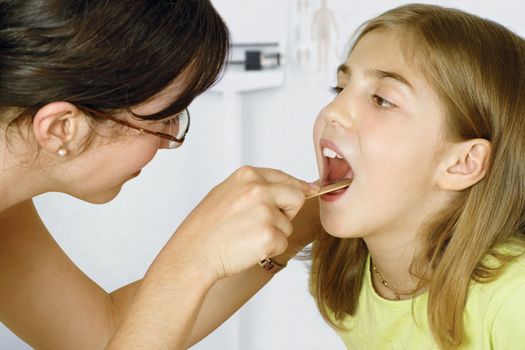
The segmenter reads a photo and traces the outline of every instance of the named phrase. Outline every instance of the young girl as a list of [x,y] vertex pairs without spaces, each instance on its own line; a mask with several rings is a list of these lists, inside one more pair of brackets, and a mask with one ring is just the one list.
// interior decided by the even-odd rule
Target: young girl
[[315,147],[323,186],[344,178],[354,179],[348,188],[322,196],[320,203],[322,224],[330,236],[322,236],[314,243],[311,279],[312,291],[322,315],[337,329],[348,349],[421,349],[444,348],[480,349],[525,349],[525,260],[523,256],[525,223],[525,41],[500,25],[460,11],[427,5],[407,5],[389,11],[367,22],[358,35],[347,59],[337,70],[336,98],[321,111],[314,128]]

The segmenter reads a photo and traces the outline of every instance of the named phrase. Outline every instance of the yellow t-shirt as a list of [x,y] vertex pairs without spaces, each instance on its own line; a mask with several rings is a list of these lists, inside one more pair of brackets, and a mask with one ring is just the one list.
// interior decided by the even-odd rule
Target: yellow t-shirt
[[[496,280],[488,283],[473,282],[469,291],[465,313],[465,339],[459,349],[483,350],[488,349],[525,349],[525,255],[511,261]],[[346,317],[341,324],[348,328],[348,332],[338,332],[348,349],[367,350],[397,349],[401,350],[416,349],[439,349],[433,338],[427,320],[426,310],[428,293],[421,294],[413,300],[389,301],[378,295],[371,284],[370,267],[368,258],[363,286],[361,291],[356,315]]]

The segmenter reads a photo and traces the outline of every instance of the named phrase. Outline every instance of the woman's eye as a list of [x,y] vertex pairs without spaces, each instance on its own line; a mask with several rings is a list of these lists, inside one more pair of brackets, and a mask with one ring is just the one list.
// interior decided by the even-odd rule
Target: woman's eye
[[330,88],[330,92],[335,95],[339,95],[343,89],[342,87],[337,86],[333,86]]
[[168,119],[166,119],[162,121],[165,125],[169,125],[173,123],[174,124],[178,124],[178,123],[180,116],[181,115],[177,115],[176,117]]
[[378,95],[373,95],[372,97],[375,103],[381,108],[386,109],[390,109],[396,107],[396,105],[389,101],[385,99]]

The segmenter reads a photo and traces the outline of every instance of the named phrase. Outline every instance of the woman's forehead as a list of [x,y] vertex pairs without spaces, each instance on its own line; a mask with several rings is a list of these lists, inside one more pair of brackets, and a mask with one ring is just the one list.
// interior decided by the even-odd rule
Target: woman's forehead
[[169,106],[179,97],[182,92],[184,87],[182,79],[177,79],[171,83],[161,91],[155,95],[147,101],[139,105],[132,107],[133,113],[140,115],[151,115],[163,110]]

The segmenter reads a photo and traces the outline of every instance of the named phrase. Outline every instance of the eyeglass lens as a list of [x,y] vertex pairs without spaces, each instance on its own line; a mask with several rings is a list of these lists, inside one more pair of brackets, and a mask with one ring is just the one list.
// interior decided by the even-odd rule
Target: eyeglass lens
[[170,134],[174,136],[178,139],[182,139],[185,135],[187,131],[188,123],[189,120],[187,110],[183,110],[176,118],[172,119],[171,123],[170,124]]
[[[186,108],[185,110],[176,117],[170,120],[169,129],[169,134],[173,136],[178,139],[183,139],[188,130],[189,120],[189,114]],[[182,143],[170,140],[168,144],[168,149],[172,149],[180,147]]]

